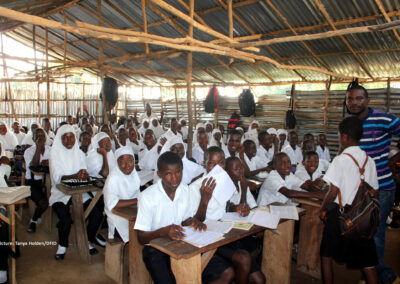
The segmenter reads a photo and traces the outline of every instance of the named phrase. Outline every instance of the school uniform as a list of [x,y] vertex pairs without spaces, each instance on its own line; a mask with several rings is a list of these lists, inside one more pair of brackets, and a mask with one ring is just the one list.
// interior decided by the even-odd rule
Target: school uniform
[[181,129],[182,135],[182,137],[185,141],[188,137],[188,127],[186,126],[182,126]]
[[[373,267],[378,264],[375,244],[373,238],[369,240],[350,240],[340,234],[339,218],[340,215],[338,201],[338,197],[336,197],[333,203],[328,206],[327,221],[324,228],[323,237],[321,245],[321,256],[331,257],[339,261],[346,263],[348,267],[355,268]],[[346,212],[353,201],[358,189],[360,182],[360,176],[359,169],[351,158],[344,153],[348,153],[353,156],[361,168],[367,156],[368,158],[364,174],[365,180],[373,189],[378,190],[379,186],[375,162],[358,146],[352,146],[345,149],[342,154],[335,158],[323,179],[329,184],[333,184],[341,191],[342,203]]]
[[275,202],[282,203],[288,203],[293,204],[288,197],[279,192],[279,189],[283,187],[293,190],[304,191],[300,187],[304,182],[297,177],[291,173],[283,179],[277,171],[273,169],[269,174],[268,178],[264,181],[260,189],[257,201],[258,206],[264,206]]
[[200,145],[196,145],[192,150],[192,158],[194,158],[195,159],[197,164],[202,165],[204,161],[204,152]]
[[302,163],[303,159],[303,157],[302,152],[300,147],[296,145],[294,150],[291,145],[288,145],[284,148],[282,148],[282,152],[285,152],[289,157],[292,165],[296,165]]
[[[246,163],[250,170],[250,171],[254,171],[263,168],[265,168],[268,164],[263,161],[259,156],[255,156],[250,160],[246,154],[244,154],[244,159]],[[269,175],[268,174],[267,172],[261,172],[256,175],[256,176],[260,178],[265,178]]]
[[[92,138],[92,150],[89,151],[87,156],[86,159],[87,169],[89,176],[92,176],[98,178],[104,178],[99,173],[101,170],[103,166],[103,155],[97,152],[97,149],[100,147],[99,144],[100,141],[105,138],[110,138],[107,133],[102,132],[97,134]],[[107,152],[107,160],[109,168],[109,174],[113,169],[113,168],[117,166],[117,162],[115,158],[114,154],[112,151],[108,151],[110,152]]]
[[139,164],[140,170],[141,171],[137,171],[141,181],[141,185],[144,185],[149,182],[153,180],[154,175],[157,170],[157,161],[159,156],[158,152],[158,148],[159,144],[158,143],[149,150],[146,147],[138,153],[139,161],[138,166]]
[[297,177],[304,182],[308,180],[312,180],[313,181],[317,179],[323,175],[321,171],[320,171],[318,167],[313,174],[312,172],[312,176],[310,176],[305,167],[303,164],[299,164],[298,166],[297,164],[295,175]]
[[[6,181],[6,177],[8,179],[11,173],[11,168],[9,165],[5,164],[0,164],[0,187],[8,187],[8,185]],[[2,152],[0,157],[5,156],[5,153],[3,149],[2,148]],[[1,142],[0,145],[2,145]]]
[[272,161],[274,154],[274,145],[271,146],[268,150],[261,145],[257,148],[257,152],[256,155],[261,158],[264,162],[266,164],[267,164]]
[[[129,242],[129,221],[111,212],[120,200],[127,200],[137,198],[140,191],[140,179],[135,169],[130,175],[124,174],[117,165],[109,174],[106,181],[103,192],[104,197],[105,211],[107,218],[109,230],[108,231],[108,238],[113,240],[116,229],[124,242]],[[116,157],[124,155],[134,155],[132,150],[128,147],[121,147],[116,152]]]
[[23,145],[22,142],[24,138],[26,135],[27,134],[20,131],[17,135],[17,133],[14,133],[14,134],[17,139],[18,143],[17,145]]
[[326,145],[323,150],[322,148],[319,144],[316,148],[316,151],[320,159],[323,159],[329,162],[331,161],[330,153],[328,148]]
[[[231,155],[228,149],[228,147],[224,148],[226,149],[223,149],[225,155],[225,159],[229,158],[230,156],[231,158]],[[240,158],[239,153],[236,151],[234,155],[234,157]]]
[[[165,191],[162,185],[162,180],[159,181],[139,194],[138,201],[138,212],[134,228],[135,230],[146,231],[154,231],[163,227],[173,224],[181,225],[181,223],[192,216],[190,200],[190,195],[189,188],[181,183],[176,190],[174,200],[171,200]],[[152,277],[154,283],[175,283],[175,279],[170,267],[170,257],[166,254],[146,244],[143,250],[143,259]],[[218,278],[221,273],[227,269],[229,265],[217,256],[214,256],[202,274],[203,282],[209,282]]]
[[145,146],[140,140],[136,141],[139,143],[137,145],[136,143],[129,141],[131,140],[127,139],[126,146],[127,146],[131,147],[135,155],[139,155],[138,154]]
[[169,130],[160,136],[160,137],[165,138],[168,140],[169,139],[171,139],[175,137],[179,137],[182,138],[182,135],[178,132],[175,134],[170,128]]

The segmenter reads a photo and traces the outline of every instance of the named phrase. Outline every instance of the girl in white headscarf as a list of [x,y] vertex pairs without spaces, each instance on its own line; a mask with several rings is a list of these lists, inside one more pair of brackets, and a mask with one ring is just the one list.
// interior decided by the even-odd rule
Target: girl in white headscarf
[[181,129],[182,137],[185,141],[186,140],[188,136],[188,126],[186,124],[186,120],[184,119],[180,119],[179,122],[180,126],[181,124]]
[[153,117],[151,120],[150,124],[149,129],[153,130],[153,132],[156,138],[157,139],[163,135],[164,134],[164,130],[163,129],[159,123],[157,118]]
[[116,165],[116,161],[113,153],[111,150],[112,144],[111,146],[111,141],[108,134],[101,132],[97,134],[92,138],[92,150],[90,150],[86,159],[87,164],[87,168],[89,175],[94,177],[101,178],[106,178],[112,170]]
[[126,146],[116,150],[115,155],[118,165],[112,170],[107,178],[103,191],[105,207],[109,229],[108,238],[113,239],[116,230],[124,242],[129,242],[129,224],[128,220],[112,213],[113,208],[129,207],[137,204],[137,198],[140,192],[140,180],[138,174],[135,169],[134,153],[130,147]]
[[149,127],[149,121],[148,119],[144,119],[142,122],[142,124],[140,128],[139,127],[138,132],[142,138],[143,137],[144,137],[146,131]]
[[209,137],[209,141],[210,141],[212,137],[213,125],[211,122],[207,122],[205,125],[205,129],[207,134]]
[[[179,155],[182,160],[183,164],[183,170],[181,183],[186,185],[190,184],[193,179],[198,176],[204,173],[204,168],[201,166],[187,159],[186,154],[185,144],[181,137],[173,137],[166,142],[161,150],[160,155],[167,151],[171,151]],[[155,171],[153,182],[154,184],[159,178]]]
[[153,131],[149,129],[145,132],[144,139],[143,138],[145,147],[138,153],[140,171],[138,172],[141,182],[141,186],[149,182],[153,179],[154,172],[157,168],[157,160],[159,155],[158,150],[158,146],[162,146],[155,138]]
[[212,132],[212,136],[211,140],[209,144],[210,148],[212,146],[216,146],[220,148],[225,152],[226,146],[223,142],[222,138],[222,134],[220,130],[218,129],[214,129]]
[[259,146],[258,135],[259,122],[257,120],[253,120],[249,125],[248,130],[244,135],[244,140],[252,140],[256,145],[257,148]]
[[16,136],[15,136],[13,132],[10,131],[7,125],[4,121],[0,121],[0,143],[1,141],[3,151],[14,151],[14,148],[18,145],[18,141]]
[[289,145],[288,137],[288,133],[287,130],[283,129],[279,129],[277,130],[277,134],[279,141],[280,141],[279,146],[278,152],[282,151],[287,145]]
[[134,153],[134,154],[138,154],[145,146],[142,141],[143,140],[139,140],[139,138],[137,132],[135,128],[132,127],[128,129],[128,138],[126,144],[132,148]]
[[[58,248],[55,256],[56,260],[63,260],[68,246],[68,239],[72,221],[70,213],[71,195],[67,195],[57,189],[56,185],[61,183],[61,181],[71,179],[86,180],[88,176],[84,153],[79,148],[75,135],[75,129],[70,125],[67,124],[60,127],[57,132],[52,148],[51,148],[49,161],[51,181],[52,185],[49,203],[53,208],[59,219],[57,226],[58,230],[59,242]],[[99,252],[89,242],[96,242],[96,232],[102,220],[102,211],[98,202],[89,215],[87,228],[90,253],[95,254]],[[88,193],[83,193],[84,209],[90,204],[90,197]]]
[[4,149],[3,149],[1,141],[0,142],[0,150],[1,154],[0,159],[0,187],[8,187],[8,186],[4,177],[6,176],[8,179],[11,173],[10,160],[6,157]]
[[124,126],[122,124],[117,130],[117,138],[119,142],[119,144],[122,148],[122,146],[126,146],[127,140],[128,142],[128,137],[127,132]]
[[[34,121],[30,123],[29,131],[28,132],[23,139],[21,144],[24,145],[31,145],[31,146],[35,144],[33,140],[33,133],[36,129],[40,127],[39,123],[35,121]],[[46,136],[47,138],[47,133]]]
[[196,128],[193,134],[193,139],[192,146],[195,147],[197,143],[198,145],[197,137],[198,132],[202,130],[205,131],[205,125],[202,123],[197,123]]

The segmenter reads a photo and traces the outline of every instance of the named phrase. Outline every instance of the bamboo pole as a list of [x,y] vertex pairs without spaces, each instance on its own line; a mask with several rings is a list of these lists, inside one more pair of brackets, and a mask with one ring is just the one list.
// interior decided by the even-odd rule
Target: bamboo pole
[[[227,0],[228,14],[229,32],[229,36],[233,41],[233,17],[232,4],[232,0]],[[230,64],[232,64],[234,60],[235,59],[231,57],[230,60]]]
[[[37,79],[39,78],[37,73],[38,67],[37,69],[37,65],[36,46],[36,25],[33,25],[32,30],[32,46],[34,54],[34,62],[35,74]],[[38,81],[37,88],[37,103],[38,112],[37,114],[39,122],[40,120],[41,115],[40,98],[40,81]]]
[[391,80],[392,79],[388,78],[387,83],[386,99],[386,112],[389,112],[390,108],[390,100],[391,92],[390,88]]
[[[146,0],[141,0],[142,15],[143,19],[143,29],[144,33],[147,33],[147,25],[146,8]],[[148,54],[149,52],[149,47],[147,42],[145,45],[145,53]]]
[[176,116],[179,121],[179,113],[178,102],[177,93],[177,89],[175,85],[174,88],[175,101],[176,107]]
[[[188,118],[189,122],[188,120],[189,125],[188,130],[188,154],[187,152],[188,158],[192,158],[192,152],[193,130],[193,122],[192,99],[192,60],[193,60],[192,56],[192,52],[189,52],[187,58],[187,75],[186,79],[187,87],[187,96]],[[194,4],[194,0],[189,0],[190,6],[190,17],[192,21],[189,26],[189,30],[188,33],[190,37],[193,37],[193,26]]]
[[[65,95],[66,110],[66,114],[67,116],[70,115],[69,109],[68,96],[67,78],[65,75],[64,79]],[[65,31],[64,34],[64,46],[63,51],[64,51],[63,55],[64,65],[65,66],[67,50],[67,31]],[[64,24],[66,24],[66,12],[64,8],[63,12],[63,16]]]
[[195,86],[193,92],[194,108],[194,114],[195,112],[194,119],[194,124],[197,125],[197,101],[196,92],[196,88]]
[[[108,124],[108,111],[107,113],[108,108],[108,104],[105,97],[104,90],[103,85],[104,87],[104,79],[103,58],[103,40],[99,38],[99,59],[100,73],[100,77],[102,85],[101,90],[102,99],[103,107],[103,122],[104,124]],[[102,27],[102,9],[101,0],[97,0],[97,9],[98,25]]]
[[332,77],[330,77],[329,81],[326,82],[325,94],[325,98],[324,115],[324,134],[327,135],[328,125],[328,118],[329,100],[329,92],[331,85],[332,81]]
[[49,68],[48,47],[48,28],[45,28],[45,47],[46,65],[46,71],[47,75],[46,78],[47,96],[47,116],[50,120],[50,99],[51,98],[50,91],[50,82],[49,73]]
[[[12,113],[14,120],[18,120],[17,119],[15,111],[13,98],[11,88],[10,82],[9,81],[5,81],[4,84],[5,88],[5,92],[7,96],[11,106]],[[2,60],[3,58],[3,74],[5,78],[8,78],[7,64],[4,55],[4,47],[3,34],[0,34],[1,44],[1,52],[3,55]]]

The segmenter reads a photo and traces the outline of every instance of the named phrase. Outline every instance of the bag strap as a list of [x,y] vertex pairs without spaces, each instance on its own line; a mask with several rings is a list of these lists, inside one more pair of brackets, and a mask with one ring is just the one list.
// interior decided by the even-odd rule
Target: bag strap
[[[350,154],[348,153],[343,153],[346,155],[350,157],[354,162],[358,168],[360,173],[360,178],[361,180],[360,185],[364,182],[365,178],[364,174],[366,165],[368,160],[368,155],[366,155],[366,158],[364,162],[362,167],[360,168],[359,164],[355,158]],[[342,202],[341,193],[339,189],[338,194],[338,199],[341,213],[345,212],[344,211],[344,208]]]

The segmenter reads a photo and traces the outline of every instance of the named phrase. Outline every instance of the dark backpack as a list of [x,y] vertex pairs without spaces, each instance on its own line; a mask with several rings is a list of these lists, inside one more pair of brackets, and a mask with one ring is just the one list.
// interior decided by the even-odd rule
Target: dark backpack
[[219,100],[219,94],[217,89],[214,85],[209,91],[207,96],[203,103],[205,110],[206,113],[213,113],[216,112],[214,111],[219,109],[219,103],[218,98]]
[[293,105],[294,105],[293,95],[294,91],[294,85],[292,85],[290,101],[290,105],[289,106],[290,108],[291,109],[286,112],[286,128],[289,129],[294,129],[296,125],[296,118],[295,118]]
[[228,121],[228,133],[231,130],[235,129],[240,123],[240,115],[236,113],[236,110],[231,116]]
[[[116,80],[112,78],[108,77],[105,77],[103,82],[102,89],[104,95],[106,100],[110,106],[114,107],[116,104],[118,100],[118,84]],[[100,92],[100,99],[102,99],[102,92]]]
[[364,181],[364,173],[366,164],[368,160],[368,155],[361,169],[359,165],[352,155],[345,153],[347,155],[354,161],[359,169],[361,181],[355,197],[348,211],[345,214],[341,198],[340,190],[338,196],[340,211],[339,221],[340,223],[340,229],[342,234],[349,239],[356,240],[365,240],[373,238],[378,228],[380,217],[380,205],[378,192],[373,189],[368,183]]
[[251,89],[244,89],[240,95],[239,98],[239,100],[240,114],[245,117],[249,117],[255,114],[256,107],[253,94],[252,93],[250,90]]

